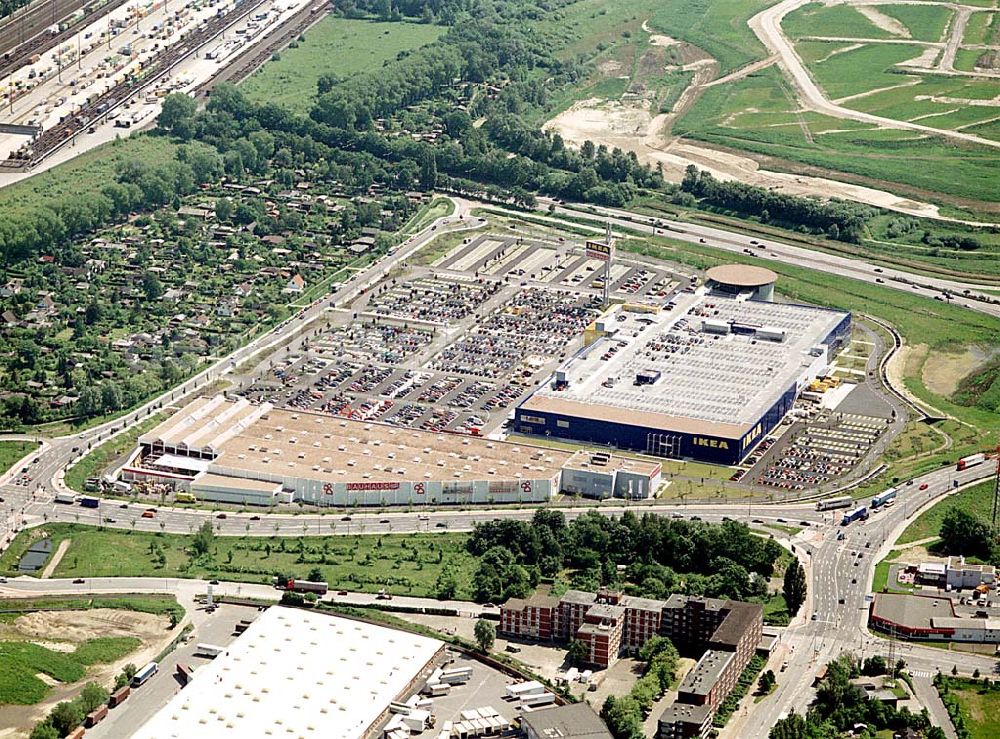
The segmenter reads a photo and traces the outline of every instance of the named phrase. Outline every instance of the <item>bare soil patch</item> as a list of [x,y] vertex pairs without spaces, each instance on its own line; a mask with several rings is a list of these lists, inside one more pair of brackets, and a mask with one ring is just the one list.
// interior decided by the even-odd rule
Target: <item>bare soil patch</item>
[[886,32],[901,38],[911,38],[911,34],[906,26],[896,18],[883,13],[873,6],[861,5],[854,5],[855,9],[864,16],[876,26]]
[[0,638],[29,640],[51,649],[57,648],[50,640],[55,637],[64,641],[57,647],[61,651],[73,651],[80,642],[99,637],[134,636],[142,641],[142,647],[115,663],[94,665],[82,681],[70,684],[61,684],[43,676],[38,676],[54,686],[45,700],[37,704],[24,706],[16,705],[0,705],[0,739],[25,736],[57,703],[73,698],[86,682],[96,682],[105,686],[111,684],[115,675],[129,662],[141,666],[155,658],[180,631],[169,629],[169,619],[165,616],[115,609],[93,609],[85,611],[57,611],[35,612],[24,615],[7,624],[0,625]]
[[978,346],[967,346],[964,351],[952,353],[934,352],[927,356],[922,369],[922,379],[925,386],[933,392],[944,397],[950,397],[957,389],[962,379],[973,373],[986,364],[1000,353],[1000,348],[985,349]]

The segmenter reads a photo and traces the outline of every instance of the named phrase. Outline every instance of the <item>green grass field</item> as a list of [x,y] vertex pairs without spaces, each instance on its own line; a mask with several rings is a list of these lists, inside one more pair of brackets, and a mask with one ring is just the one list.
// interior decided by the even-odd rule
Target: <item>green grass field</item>
[[[971,145],[959,147],[917,133],[879,129],[814,113],[795,114],[799,106],[779,70],[770,67],[733,83],[708,88],[673,128],[673,133],[713,144],[740,149],[879,180],[888,188],[894,183],[926,191],[928,198],[938,193],[979,201],[1000,201],[1000,191],[995,186],[996,150],[987,147]],[[988,86],[981,83],[970,84],[949,79],[940,84],[961,85],[965,96],[980,97]],[[854,71],[840,89],[866,89],[866,83]],[[906,80],[906,75],[884,74],[893,85]],[[850,104],[860,110],[866,107],[868,98],[858,98]],[[922,94],[933,94],[936,82],[923,84]],[[991,136],[989,131],[977,131],[980,135]],[[943,105],[936,105],[936,110],[947,110]]]
[[897,543],[904,544],[938,535],[942,521],[948,512],[954,509],[964,510],[985,521],[989,521],[992,507],[992,482],[984,482],[952,495],[948,496],[912,521],[898,538]]
[[37,675],[42,673],[62,683],[71,683],[83,679],[86,674],[86,666],[98,663],[110,663],[132,652],[141,645],[141,640],[131,637],[106,637],[89,640],[80,644],[75,651],[69,653],[52,650],[30,642],[0,641],[0,704],[33,704],[43,700],[50,688]]
[[66,471],[65,482],[70,488],[78,492],[85,492],[85,482],[88,478],[101,476],[115,460],[136,447],[138,437],[152,429],[168,416],[163,413],[157,413],[125,432],[88,453],[71,468]]
[[37,448],[37,444],[27,441],[0,441],[0,474],[8,470],[21,459],[32,451]]
[[[373,593],[384,587],[396,594],[433,597],[439,572],[450,568],[459,584],[458,597],[467,599],[476,559],[465,551],[466,534],[455,533],[330,537],[331,533],[344,531],[346,524],[332,516],[320,534],[313,526],[304,537],[216,537],[210,556],[193,559],[187,551],[192,537],[101,529],[73,524],[50,524],[45,528],[55,545],[68,538],[73,541],[53,575],[57,577],[136,576],[207,578],[215,577],[233,581],[270,583],[272,575],[281,572],[304,580],[313,567],[319,567],[330,587]],[[0,558],[0,572],[11,572],[20,554],[30,544],[30,534],[21,534]],[[165,566],[159,566],[159,548],[164,552]]]
[[855,8],[844,5],[825,6],[819,3],[810,3],[788,14],[782,23],[782,28],[787,36],[794,39],[810,36],[829,36],[856,38],[894,38],[891,34],[876,26]]
[[979,681],[967,679],[958,679],[949,677],[949,693],[957,699],[965,723],[968,739],[994,739],[1000,735],[1000,689],[994,686],[985,688]]
[[440,26],[400,22],[384,23],[327,16],[305,34],[305,42],[282,52],[278,61],[272,60],[241,84],[241,89],[252,101],[276,103],[302,113],[308,112],[317,95],[317,82],[322,75],[334,75],[342,79],[380,67],[401,53],[408,52],[435,41],[446,29]]
[[819,84],[831,99],[835,99],[876,89],[904,83],[907,78],[892,71],[895,65],[921,55],[922,46],[908,44],[896,44],[890,45],[868,44],[856,49],[830,56],[830,52],[844,47],[842,42],[824,42],[811,41],[797,43],[796,48]]
[[932,42],[941,41],[952,16],[952,10],[942,5],[930,5],[900,4],[898,5],[882,5],[878,7],[879,11],[900,21],[909,31],[912,39]]
[[131,159],[141,160],[152,167],[173,160],[176,154],[177,144],[164,137],[139,134],[112,142],[96,148],[58,166],[24,180],[0,189],[0,210],[22,206],[32,206],[42,204],[49,198],[70,195],[81,195],[100,190],[103,185],[113,180],[120,164]]

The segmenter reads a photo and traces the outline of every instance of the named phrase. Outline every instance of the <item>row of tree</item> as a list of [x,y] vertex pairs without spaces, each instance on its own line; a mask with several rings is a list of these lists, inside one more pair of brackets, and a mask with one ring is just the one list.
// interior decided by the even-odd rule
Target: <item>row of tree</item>
[[657,635],[649,639],[639,651],[639,659],[646,663],[644,673],[627,695],[619,697],[611,695],[606,698],[600,714],[615,739],[644,739],[643,721],[652,709],[653,704],[668,691],[675,678],[679,660],[679,654],[670,639]]
[[696,166],[688,165],[680,188],[710,205],[744,215],[759,217],[762,222],[774,221],[792,227],[802,226],[809,229],[826,233],[830,238],[859,244],[866,231],[867,221],[878,213],[875,209],[861,204],[833,199],[826,201],[815,198],[799,197],[736,181],[720,181],[713,177],[710,172],[698,170]]

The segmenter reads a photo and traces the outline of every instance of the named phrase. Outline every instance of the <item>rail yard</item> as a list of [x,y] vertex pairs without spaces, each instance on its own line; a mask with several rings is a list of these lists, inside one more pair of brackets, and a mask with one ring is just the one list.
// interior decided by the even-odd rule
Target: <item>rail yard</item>
[[82,5],[53,2],[47,4],[50,23],[42,27],[36,20],[45,12],[35,4],[23,24],[19,17],[0,27],[0,49],[4,52],[0,75],[0,173],[35,172],[41,163],[66,146],[77,152],[152,124],[164,97],[173,91],[191,94],[224,81],[241,80],[325,13],[325,6],[300,0],[247,0],[240,2],[209,0],[163,0],[136,3],[111,0]]

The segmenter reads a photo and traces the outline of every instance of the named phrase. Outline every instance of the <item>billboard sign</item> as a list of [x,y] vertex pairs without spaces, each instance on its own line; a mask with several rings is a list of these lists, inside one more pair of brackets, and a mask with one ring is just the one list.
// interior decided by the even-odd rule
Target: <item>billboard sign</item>
[[586,257],[604,261],[611,261],[614,256],[614,244],[610,243],[588,240],[586,243]]

